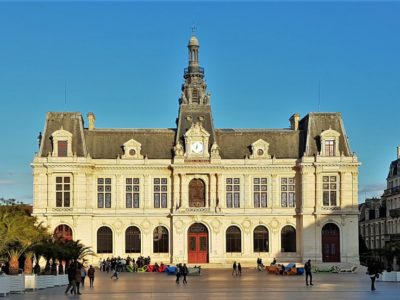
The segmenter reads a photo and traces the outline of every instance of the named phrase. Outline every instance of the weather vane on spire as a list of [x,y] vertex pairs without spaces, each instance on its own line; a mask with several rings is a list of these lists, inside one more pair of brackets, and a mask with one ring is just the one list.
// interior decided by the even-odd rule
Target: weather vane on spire
[[192,35],[194,35],[197,29],[197,28],[194,23],[191,28],[192,32]]

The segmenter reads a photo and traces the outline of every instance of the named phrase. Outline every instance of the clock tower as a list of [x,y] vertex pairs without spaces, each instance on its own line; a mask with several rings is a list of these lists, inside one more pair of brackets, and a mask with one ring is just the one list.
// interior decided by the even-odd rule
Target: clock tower
[[[196,36],[192,35],[188,44],[188,51],[189,59],[188,66],[184,71],[184,82],[181,89],[181,96],[179,100],[179,112],[177,122],[177,131],[175,144],[185,145],[185,156],[199,156],[204,157],[209,155],[211,144],[216,143],[210,101],[211,95],[207,90],[207,86],[204,79],[204,70],[199,63],[199,42]],[[195,133],[202,133],[197,137],[192,135]],[[189,131],[193,132],[190,135]]]

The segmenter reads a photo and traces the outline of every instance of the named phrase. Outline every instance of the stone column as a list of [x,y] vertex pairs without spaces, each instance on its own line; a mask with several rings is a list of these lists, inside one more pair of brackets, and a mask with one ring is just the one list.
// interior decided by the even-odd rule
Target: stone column
[[173,177],[173,193],[174,197],[173,204],[173,210],[175,210],[181,206],[180,191],[180,178],[179,174],[174,174]]
[[280,186],[278,182],[277,174],[272,174],[271,177],[271,185],[270,183],[271,191],[270,193],[271,199],[268,199],[268,206],[271,206],[271,208],[278,208],[280,207],[279,190],[279,186]]
[[153,203],[151,198],[152,192],[152,187],[151,176],[147,174],[145,175],[144,176],[144,203],[143,208],[145,209],[152,208],[153,205],[151,204]]
[[323,194],[322,189],[322,176],[320,170],[316,169],[315,176],[316,185],[315,188],[316,193],[315,196],[315,204],[314,202],[313,206],[319,208],[321,207],[323,202],[322,199]]
[[244,175],[244,208],[253,208],[252,201],[252,184],[251,177],[249,174],[245,174],[247,175]]
[[188,198],[189,198],[188,189],[188,182],[187,175],[185,174],[181,174],[181,207],[185,208],[189,207]]
[[209,200],[210,210],[215,209],[216,205],[217,194],[216,175],[212,173],[210,174],[209,175],[209,186],[210,194],[209,192],[210,198]]
[[219,208],[221,208],[221,209],[226,207],[226,203],[224,197],[223,198],[224,185],[223,178],[222,174],[217,174],[217,198],[219,202],[218,203]]

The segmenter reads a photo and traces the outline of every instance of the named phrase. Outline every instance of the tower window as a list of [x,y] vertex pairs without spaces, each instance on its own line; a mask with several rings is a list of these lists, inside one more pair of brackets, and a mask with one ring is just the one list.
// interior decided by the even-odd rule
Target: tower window
[[70,207],[70,192],[71,188],[70,183],[70,177],[56,177],[56,207]]
[[333,140],[325,140],[325,155],[328,156],[335,156],[335,141]]
[[193,89],[192,92],[192,103],[199,103],[199,96],[198,91],[197,89]]

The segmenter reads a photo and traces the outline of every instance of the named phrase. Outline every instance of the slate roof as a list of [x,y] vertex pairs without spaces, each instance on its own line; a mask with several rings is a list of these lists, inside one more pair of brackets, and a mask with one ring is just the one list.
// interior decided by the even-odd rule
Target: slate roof
[[[62,128],[73,134],[73,140],[72,151],[78,156],[85,156],[89,154],[94,159],[114,159],[123,153],[122,145],[132,138],[142,144],[141,154],[146,155],[150,159],[171,159],[173,155],[173,149],[177,134],[177,129],[97,129],[89,130],[85,127],[81,113],[60,113],[52,112],[47,114],[46,123],[39,156],[46,157],[52,150],[50,137],[53,132]],[[351,152],[340,113],[310,113],[301,120],[297,131],[289,129],[215,129],[214,134],[216,141],[220,148],[220,154],[223,159],[242,159],[247,155],[251,155],[250,148],[251,144],[261,138],[269,143],[269,154],[277,158],[299,158],[304,155],[312,156],[320,152],[319,133],[330,128],[340,133],[339,144],[339,151],[346,156],[350,156]]]

